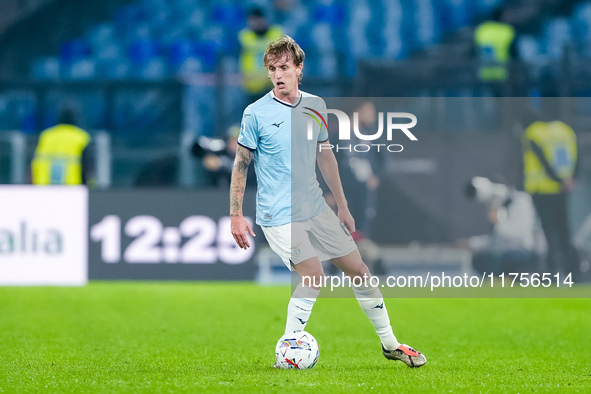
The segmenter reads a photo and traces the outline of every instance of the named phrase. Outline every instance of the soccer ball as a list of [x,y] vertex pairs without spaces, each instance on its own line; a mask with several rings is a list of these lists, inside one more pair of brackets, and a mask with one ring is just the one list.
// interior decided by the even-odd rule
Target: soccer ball
[[318,360],[319,356],[319,347],[315,338],[309,333],[305,331],[295,331],[285,334],[280,338],[275,349],[276,361],[275,368],[282,369],[308,369],[314,367]]

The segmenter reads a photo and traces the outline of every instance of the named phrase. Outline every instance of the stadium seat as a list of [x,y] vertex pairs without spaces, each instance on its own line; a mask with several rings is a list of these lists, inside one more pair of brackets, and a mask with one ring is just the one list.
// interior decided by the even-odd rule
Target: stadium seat
[[66,66],[62,75],[63,78],[77,80],[85,80],[92,79],[96,77],[96,73],[97,65],[95,60],[91,58],[82,58],[84,59],[79,59]]
[[141,10],[139,6],[135,5],[129,5],[127,6],[119,7],[115,9],[113,18],[113,22],[116,33],[122,36],[126,35],[135,28],[138,23],[142,20]]
[[314,25],[311,29],[310,39],[315,45],[315,49],[321,51],[326,51],[333,52],[335,49],[335,38],[333,34],[332,26],[328,23],[319,23]]
[[202,64],[200,60],[194,57],[190,57],[185,60],[175,71],[173,68],[173,73],[179,76],[185,76],[189,77],[203,72],[203,68]]
[[477,15],[482,15],[487,14],[491,12],[502,4],[505,0],[476,0],[475,3],[476,3],[474,7],[474,14]]
[[86,38],[90,45],[92,49],[93,53],[100,52],[102,48],[111,44],[116,41],[115,33],[115,29],[113,23],[109,22],[105,22],[97,25],[88,31]]
[[129,60],[125,57],[121,57],[116,59],[105,59],[99,60],[98,67],[99,65],[98,73],[99,77],[107,79],[115,80],[119,80],[124,79],[131,77],[132,73],[132,66]]
[[545,51],[548,56],[553,59],[557,59],[561,57],[563,53],[564,47],[568,44],[573,42],[572,39],[571,26],[566,18],[556,18],[551,20],[545,25],[544,29]]
[[203,72],[214,72],[217,62],[217,50],[218,46],[215,42],[209,41],[202,41],[194,43],[193,50],[194,55],[199,59],[203,67]]
[[75,39],[66,42],[61,46],[60,51],[60,62],[63,64],[71,64],[76,61],[81,59],[91,54],[91,49],[89,44],[86,40],[82,39]]
[[541,55],[540,44],[536,38],[532,35],[524,35],[519,37],[518,38],[516,43],[517,47],[517,51],[520,59],[526,62],[531,63],[538,61]]
[[[402,59],[406,57],[408,53],[409,41],[412,40],[405,36],[405,29],[406,25],[404,21],[404,4],[399,1],[384,3],[384,17],[387,22],[380,33],[383,44],[372,47],[372,52],[379,56],[388,59]],[[376,42],[376,38],[368,40],[371,42]]]
[[168,76],[168,72],[167,63],[165,59],[160,57],[154,57],[142,66],[140,70],[140,75],[143,79],[150,80],[158,80],[166,78]]
[[452,31],[470,25],[473,14],[475,10],[474,4],[470,4],[472,0],[444,0],[442,3],[442,26],[444,30]]
[[96,59],[117,59],[123,57],[125,52],[123,49],[118,43],[112,42],[114,43],[107,44],[99,48],[95,54]]
[[27,134],[34,134],[36,131],[37,126],[36,121],[35,113],[33,109],[31,109],[22,116],[20,124],[20,127],[19,127],[21,131]]
[[369,42],[367,34],[367,29],[372,17],[370,5],[366,0],[361,0],[351,4],[350,13],[350,18],[347,30],[347,40],[349,44],[347,50],[353,58],[363,57],[369,54]]
[[190,40],[184,38],[174,42],[169,46],[168,55],[168,63],[171,68],[176,70],[189,58],[193,57],[194,53],[194,43]]
[[316,5],[313,13],[314,17],[313,19],[315,23],[321,24],[323,23],[327,23],[334,27],[341,27],[345,20],[345,10],[342,4],[335,1],[329,1],[322,3]]
[[591,2],[585,2],[576,7],[573,13],[571,21],[573,37],[576,38],[577,49],[581,57],[590,58],[591,56]]
[[137,65],[144,65],[152,59],[159,54],[159,48],[157,43],[149,39],[138,39],[131,44],[129,48],[129,55],[132,62]]
[[414,29],[403,29],[407,32],[414,32],[415,42],[415,46],[419,48],[424,48],[432,45],[436,43],[441,34],[440,30],[441,28],[439,16],[433,3],[433,0],[415,0],[413,3]]
[[33,77],[38,80],[58,80],[60,77],[60,61],[58,57],[53,56],[47,57],[39,58],[35,60],[33,65],[32,72]]
[[240,29],[245,26],[246,19],[244,10],[242,6],[238,4],[221,2],[221,4],[216,4],[211,11],[211,22],[220,26],[225,30],[229,30],[233,32],[237,32]]

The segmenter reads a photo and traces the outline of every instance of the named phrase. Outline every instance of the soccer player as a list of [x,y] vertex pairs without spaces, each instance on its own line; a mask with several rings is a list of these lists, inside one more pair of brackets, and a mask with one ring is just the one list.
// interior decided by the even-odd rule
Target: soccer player
[[[268,45],[263,59],[274,88],[266,95],[246,108],[243,115],[237,151],[231,179],[230,203],[231,229],[235,241],[243,249],[250,247],[247,235],[256,236],[243,216],[242,205],[249,163],[254,159],[257,182],[256,223],[260,225],[273,251],[277,253],[290,270],[294,270],[302,277],[312,278],[312,283],[321,283],[324,273],[321,261],[328,260],[350,277],[370,277],[370,272],[362,260],[350,233],[355,231],[355,222],[349,211],[340,179],[336,160],[328,142],[328,132],[321,122],[308,139],[292,139],[295,134],[307,134],[305,128],[292,131],[292,124],[302,102],[311,103],[306,109],[312,112],[325,108],[324,100],[299,90],[298,86],[302,78],[305,53],[291,37],[285,35]],[[406,345],[399,343],[393,333],[381,292],[375,287],[362,286],[352,288],[361,307],[372,323],[381,341],[383,355],[390,360],[401,360],[410,367],[420,367],[426,363],[426,356]],[[304,330],[321,287],[305,286],[300,282],[289,301],[285,332]],[[316,177],[316,162],[337,203],[338,211],[336,215],[326,204]]]

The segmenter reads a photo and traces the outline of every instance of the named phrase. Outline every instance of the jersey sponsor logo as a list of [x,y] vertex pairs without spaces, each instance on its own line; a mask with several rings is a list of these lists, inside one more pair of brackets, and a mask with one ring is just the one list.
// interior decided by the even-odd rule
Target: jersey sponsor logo
[[284,123],[284,121],[283,121],[279,123],[273,123],[272,125],[277,127],[278,129],[280,125]]

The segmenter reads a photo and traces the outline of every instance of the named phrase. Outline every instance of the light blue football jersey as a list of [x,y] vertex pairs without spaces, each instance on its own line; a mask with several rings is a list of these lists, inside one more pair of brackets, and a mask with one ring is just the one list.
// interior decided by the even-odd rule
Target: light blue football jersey
[[[316,177],[316,156],[319,142],[328,140],[328,133],[324,122],[313,121],[307,113],[316,115],[314,112],[326,108],[324,101],[316,96],[302,92],[299,100],[292,105],[278,99],[271,91],[262,98],[247,107],[243,115],[238,143],[254,152],[254,165],[257,178],[256,213],[256,224],[263,226],[279,226],[289,223],[307,220],[328,208]],[[312,133],[308,136],[308,122],[312,125]]]

